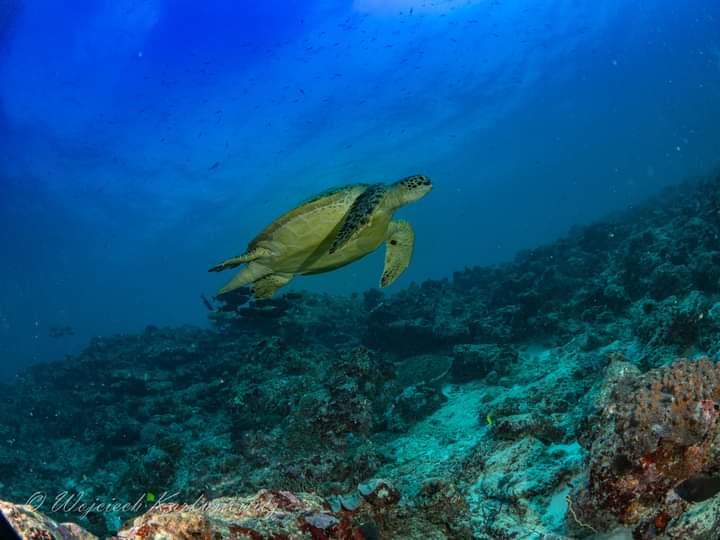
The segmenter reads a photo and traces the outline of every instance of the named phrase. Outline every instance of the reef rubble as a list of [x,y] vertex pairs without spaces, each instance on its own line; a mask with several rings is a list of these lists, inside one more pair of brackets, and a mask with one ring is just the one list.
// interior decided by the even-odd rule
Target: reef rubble
[[[375,290],[349,297],[292,292],[271,301],[251,302],[243,291],[210,304],[211,328],[148,328],[141,334],[96,338],[81,354],[28,370],[0,390],[0,499],[22,504],[40,492],[46,497],[41,520],[51,538],[73,538],[72,534],[145,538],[226,538],[555,539],[606,538],[719,540],[720,518],[720,191],[720,177],[673,188],[639,208],[575,230],[556,242],[521,254],[505,265],[464,269],[450,278],[413,284],[391,296]],[[86,512],[50,504],[63,492],[88,503],[142,501],[139,509]],[[222,514],[220,510],[178,510],[177,506],[199,500],[234,502],[252,514]],[[55,530],[44,519],[77,524],[79,528]],[[281,512],[263,513],[265,500],[274,500]],[[171,498],[159,513],[156,501]]]

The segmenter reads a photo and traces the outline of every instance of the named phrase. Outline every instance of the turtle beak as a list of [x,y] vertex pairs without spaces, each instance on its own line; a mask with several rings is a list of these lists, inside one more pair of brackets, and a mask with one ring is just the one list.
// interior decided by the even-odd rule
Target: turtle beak
[[421,175],[417,177],[418,187],[424,195],[428,193],[432,190],[433,186],[431,179],[429,177]]

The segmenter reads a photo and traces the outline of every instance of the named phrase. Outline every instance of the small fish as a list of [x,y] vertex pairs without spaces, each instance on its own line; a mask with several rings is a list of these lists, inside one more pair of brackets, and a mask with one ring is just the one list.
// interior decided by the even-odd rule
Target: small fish
[[692,503],[704,501],[711,498],[720,492],[720,476],[698,475],[685,480],[673,489],[684,500]]
[[213,165],[208,169],[211,170],[216,170],[220,167],[220,163],[221,162],[217,161],[213,163]]
[[201,298],[202,300],[204,305],[208,311],[214,311],[214,307],[213,306],[204,294],[201,294]]

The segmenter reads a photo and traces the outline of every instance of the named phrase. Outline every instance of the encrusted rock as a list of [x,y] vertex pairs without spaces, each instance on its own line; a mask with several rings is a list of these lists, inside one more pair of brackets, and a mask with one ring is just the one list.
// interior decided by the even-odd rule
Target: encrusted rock
[[554,424],[551,417],[531,413],[507,416],[496,420],[493,429],[493,433],[499,440],[518,440],[524,437],[529,436],[535,437],[542,442],[547,444],[561,442],[566,435],[561,428]]
[[304,493],[295,494],[285,491],[262,491],[252,497],[229,497],[187,505],[177,504],[158,505],[134,520],[118,533],[117,538],[125,540],[178,540],[188,538],[207,540],[224,540],[249,538],[253,540],[288,539],[301,539],[348,540],[363,537],[356,535],[357,530],[350,523],[347,517],[334,515],[320,497]]
[[388,429],[395,432],[401,432],[406,430],[415,423],[440,408],[447,399],[438,388],[424,385],[413,385],[405,388],[402,392],[395,400],[387,414],[387,421]]
[[519,356],[517,352],[512,347],[489,344],[458,344],[453,349],[453,361],[451,373],[455,380],[462,382],[483,378],[492,371],[499,373],[505,372],[509,366],[517,361]]
[[71,523],[58,523],[43,514],[31,506],[27,505],[18,505],[0,500],[0,511],[23,540],[96,540],[97,537],[75,524]]
[[683,514],[672,520],[668,525],[664,535],[667,539],[674,540],[689,540],[714,539],[720,530],[720,496],[715,497],[692,506]]
[[612,370],[614,380],[610,389],[601,393],[602,411],[597,421],[600,428],[595,432],[590,448],[589,483],[576,494],[574,509],[579,519],[598,529],[607,529],[617,523],[634,527],[635,539],[650,539],[664,532],[674,518],[682,515],[689,505],[678,494],[688,490],[679,488],[689,481],[696,482],[700,474],[717,475],[720,451],[720,365],[705,359],[694,361],[682,359],[669,366],[635,376],[629,370],[626,377],[619,377],[617,369]]
[[362,508],[376,510],[394,506],[400,499],[400,493],[388,480],[380,479],[372,479],[359,485],[352,493],[329,497],[327,500],[330,507],[334,512],[339,512],[343,510],[354,512]]

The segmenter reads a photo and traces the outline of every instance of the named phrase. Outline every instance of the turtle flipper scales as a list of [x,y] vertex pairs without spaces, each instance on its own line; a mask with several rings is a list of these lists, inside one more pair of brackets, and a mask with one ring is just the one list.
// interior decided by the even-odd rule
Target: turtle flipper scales
[[379,205],[385,195],[386,189],[382,184],[376,184],[367,187],[355,200],[345,216],[337,234],[329,250],[330,255],[334,253],[344,245],[354,235],[367,226],[370,222],[371,216],[373,212]]
[[258,300],[271,298],[277,290],[288,283],[292,279],[293,275],[279,274],[270,274],[252,283],[251,288],[254,297]]
[[414,234],[413,230],[408,222],[403,220],[397,220],[390,222],[388,229],[384,267],[380,282],[380,287],[383,288],[388,286],[396,280],[408,266],[411,260],[414,244]]

